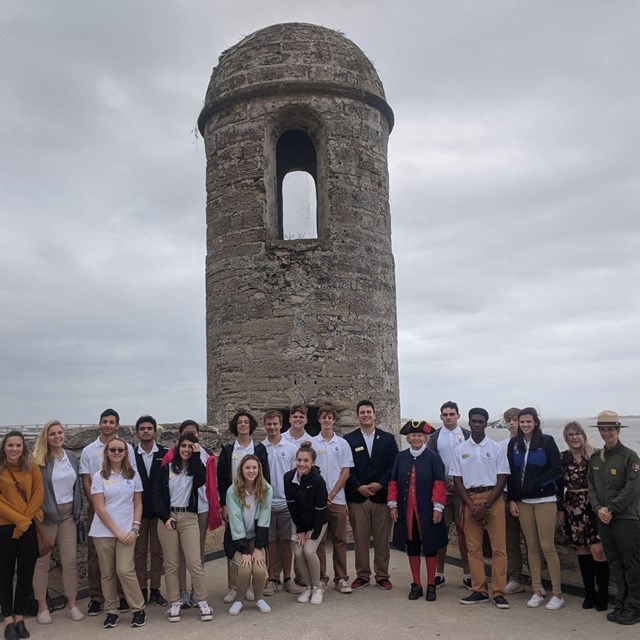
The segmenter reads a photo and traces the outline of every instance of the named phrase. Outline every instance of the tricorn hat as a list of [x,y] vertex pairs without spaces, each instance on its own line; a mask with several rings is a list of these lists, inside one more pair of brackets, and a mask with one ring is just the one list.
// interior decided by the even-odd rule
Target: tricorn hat
[[590,426],[599,427],[608,427],[625,428],[629,425],[622,425],[619,420],[619,415],[615,411],[609,410],[604,410],[597,415],[597,424]]
[[400,435],[409,435],[413,433],[421,433],[429,435],[435,432],[435,428],[430,424],[424,420],[410,420],[405,423],[400,431]]

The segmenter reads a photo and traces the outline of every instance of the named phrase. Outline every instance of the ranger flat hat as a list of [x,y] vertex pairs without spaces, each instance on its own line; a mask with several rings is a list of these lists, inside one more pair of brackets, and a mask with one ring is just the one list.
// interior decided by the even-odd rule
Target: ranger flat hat
[[604,410],[597,415],[597,424],[590,426],[597,427],[608,427],[625,428],[629,425],[622,425],[619,420],[619,415],[615,411],[609,410]]
[[429,435],[435,432],[435,428],[429,423],[424,420],[410,420],[405,423],[400,431],[400,435],[409,435],[413,433],[423,433]]

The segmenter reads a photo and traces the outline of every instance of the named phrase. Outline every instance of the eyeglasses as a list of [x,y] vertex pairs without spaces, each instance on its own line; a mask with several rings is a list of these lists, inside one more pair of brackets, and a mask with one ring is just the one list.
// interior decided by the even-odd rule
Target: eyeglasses
[[109,448],[108,451],[110,453],[123,453],[125,452],[125,448]]

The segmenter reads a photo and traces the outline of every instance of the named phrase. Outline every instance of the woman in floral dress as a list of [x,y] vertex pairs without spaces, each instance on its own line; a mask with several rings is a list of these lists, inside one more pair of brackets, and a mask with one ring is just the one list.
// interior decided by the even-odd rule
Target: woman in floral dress
[[577,548],[578,561],[585,589],[585,598],[581,607],[588,609],[595,608],[599,611],[607,610],[609,575],[608,566],[602,545],[598,537],[596,518],[589,501],[587,475],[590,458],[595,448],[589,443],[585,432],[580,423],[573,421],[564,426],[563,436],[569,448],[561,454],[563,475],[558,485],[558,522],[564,527],[569,544]]

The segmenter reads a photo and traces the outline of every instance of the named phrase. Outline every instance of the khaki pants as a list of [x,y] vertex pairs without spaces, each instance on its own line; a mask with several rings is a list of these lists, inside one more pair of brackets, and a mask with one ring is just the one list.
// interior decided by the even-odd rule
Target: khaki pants
[[513,580],[520,583],[524,583],[525,579],[522,573],[523,567],[523,562],[521,542],[521,528],[519,518],[511,515],[508,501],[505,501],[506,546],[507,552],[507,572],[508,580]]
[[[244,601],[247,589],[251,582],[255,597],[255,601],[263,599],[263,594],[265,585],[268,575],[264,550],[261,550],[262,556],[266,563],[262,566],[258,566],[256,563],[252,563],[249,568],[241,565],[242,556],[239,552],[235,552],[232,564],[237,568],[237,574],[236,581],[237,593],[236,600],[241,602]],[[252,540],[250,547],[251,553],[253,553],[254,545]]]
[[317,539],[307,539],[302,547],[296,542],[297,536],[294,540],[294,555],[302,580],[307,587],[312,587],[316,588],[322,586],[320,578],[320,562],[317,551],[321,540],[326,535],[327,525],[325,522]]
[[[160,588],[163,565],[163,554],[161,545],[158,536],[158,518],[141,518],[139,534],[135,547],[135,568],[141,590],[147,590],[147,579],[150,578],[150,589],[155,590]],[[148,564],[148,556],[150,553],[150,565]],[[148,565],[151,568],[148,572]]]
[[[200,552],[202,565],[204,568],[204,550],[207,530],[208,528],[208,512],[197,513],[200,538]],[[180,552],[180,559],[178,577],[179,575],[179,587],[180,591],[187,591],[187,582],[186,578],[187,568],[185,557],[181,547]],[[192,590],[195,589],[192,583]]]
[[[94,600],[100,602],[104,602],[101,583],[101,573],[93,537],[89,536],[87,539],[87,576],[90,598],[90,600]],[[96,514],[90,506],[87,511],[87,532],[91,530],[91,525]]]
[[[78,589],[77,566],[77,531],[76,522],[73,517],[73,503],[58,505],[58,510],[61,518],[60,522],[43,525],[47,536],[52,543],[58,546],[60,561],[62,569],[62,579],[65,597],[76,598]],[[51,553],[37,559],[33,582],[35,596],[37,600],[46,600],[50,567]]]
[[357,577],[368,581],[371,575],[369,545],[371,537],[373,537],[374,549],[374,568],[376,581],[389,578],[389,562],[390,556],[389,543],[391,528],[391,520],[389,509],[385,503],[380,504],[374,503],[368,499],[362,503],[348,503],[348,511],[354,537],[355,555],[355,567]]
[[119,578],[126,599],[133,612],[144,609],[144,600],[139,585],[134,565],[135,543],[125,545],[114,537],[94,537],[93,539],[100,568],[102,593],[104,597],[104,609],[106,613],[118,614],[119,602],[117,578]]
[[[473,591],[488,593],[483,554],[483,542],[484,530],[487,530],[491,544],[492,560],[491,584],[492,588],[492,597],[503,595],[506,584],[507,566],[505,520],[504,501],[498,498],[486,512],[485,525],[479,525],[472,517],[468,506],[464,506],[463,526],[467,547],[469,564]],[[477,493],[468,493],[475,506],[485,503],[490,492],[485,491]]]
[[346,535],[347,513],[346,505],[339,505],[333,504],[328,507],[329,517],[327,533],[322,539],[318,547],[317,552],[320,562],[321,581],[328,582],[329,578],[326,572],[326,543],[328,536],[332,538],[333,556],[334,584],[338,584],[339,580],[348,580],[347,565],[346,559],[347,543]]
[[534,504],[518,502],[520,524],[524,535],[527,547],[529,568],[531,575],[533,591],[540,591],[542,587],[541,582],[541,560],[540,549],[544,554],[552,584],[553,593],[558,594],[562,593],[561,584],[561,567],[554,541],[557,507],[555,502],[549,502]]
[[168,531],[163,522],[158,519],[157,532],[163,550],[165,574],[165,582],[168,600],[173,604],[180,599],[179,576],[178,577],[181,551],[185,559],[185,567],[189,572],[197,601],[207,601],[207,590],[200,548],[200,530],[197,514],[189,512],[172,512],[171,516],[177,523],[175,530]]

